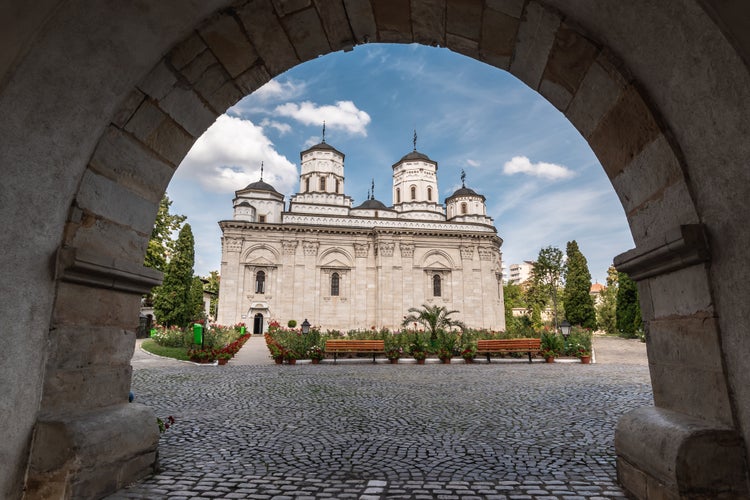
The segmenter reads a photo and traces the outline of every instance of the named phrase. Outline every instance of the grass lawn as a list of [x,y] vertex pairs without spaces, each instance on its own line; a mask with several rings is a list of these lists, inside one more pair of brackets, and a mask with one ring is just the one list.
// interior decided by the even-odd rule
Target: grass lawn
[[189,359],[187,355],[188,348],[184,347],[169,347],[161,346],[151,339],[146,339],[141,344],[142,348],[148,352],[157,355],[165,357],[188,361]]

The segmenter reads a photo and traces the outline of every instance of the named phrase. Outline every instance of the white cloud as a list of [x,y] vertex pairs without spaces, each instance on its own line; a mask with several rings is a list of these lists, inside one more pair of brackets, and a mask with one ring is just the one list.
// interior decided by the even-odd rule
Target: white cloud
[[281,134],[279,135],[284,135],[292,131],[292,127],[288,124],[271,120],[265,118],[260,124],[261,126],[266,127],[270,127],[275,129]]
[[516,156],[504,164],[503,173],[507,175],[512,175],[517,173],[521,173],[537,177],[553,180],[565,179],[573,177],[575,175],[573,171],[564,166],[545,162],[532,163],[526,156]]
[[290,79],[284,82],[282,82],[276,79],[272,79],[254,92],[253,95],[257,98],[264,101],[274,100],[281,101],[293,99],[299,96],[305,91],[306,85],[304,82],[296,82]]
[[473,167],[478,167],[482,164],[480,162],[472,159],[466,159],[465,161],[468,166]]
[[177,170],[176,177],[195,179],[206,191],[222,193],[231,193],[259,179],[260,164],[264,162],[264,181],[270,183],[280,192],[285,192],[292,188],[297,180],[296,166],[275,150],[272,142],[263,134],[263,129],[249,121],[223,114],[196,142]]
[[357,108],[353,101],[337,101],[335,105],[325,105],[319,106],[311,101],[305,101],[300,104],[294,103],[287,103],[276,107],[275,113],[292,118],[303,124],[308,125],[322,126],[324,120],[327,128],[343,130],[350,134],[355,135],[367,136],[366,128],[371,119],[368,113]]

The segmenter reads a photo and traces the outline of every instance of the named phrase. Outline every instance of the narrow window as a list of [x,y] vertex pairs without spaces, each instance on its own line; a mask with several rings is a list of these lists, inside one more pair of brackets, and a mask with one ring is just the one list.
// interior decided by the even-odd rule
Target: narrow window
[[435,274],[434,276],[433,274],[433,296],[438,297],[442,296],[441,295],[441,280],[439,275]]
[[337,273],[333,273],[331,276],[331,296],[339,296],[339,281],[340,283],[339,274]]
[[321,191],[325,191],[326,187],[326,179],[323,177],[321,177],[320,180],[320,189]]
[[310,190],[310,181],[309,176],[305,181],[305,192],[309,192]]
[[335,192],[338,193],[339,193],[340,183],[338,179],[336,179],[335,182]]
[[467,212],[467,205],[464,201],[464,203],[461,203],[461,214],[466,214]]
[[401,201],[400,192],[400,188],[397,188],[396,191],[396,203],[400,203]]
[[266,215],[260,215],[259,218],[259,222],[261,223],[265,223],[266,221]]
[[263,271],[258,271],[256,275],[256,288],[255,293],[258,294],[264,294],[265,292],[265,272]]
[[411,200],[416,200],[416,188],[415,186],[411,186]]
[[432,201],[432,189],[433,188],[429,187],[427,189],[427,197],[428,201]]

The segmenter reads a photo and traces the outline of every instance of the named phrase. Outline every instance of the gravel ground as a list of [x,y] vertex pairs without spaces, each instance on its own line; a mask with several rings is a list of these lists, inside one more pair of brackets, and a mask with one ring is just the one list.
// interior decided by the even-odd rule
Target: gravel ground
[[[408,361],[393,365],[356,360],[324,364],[269,365],[259,351],[245,359],[259,359],[263,364],[201,366],[185,363],[167,366],[144,365],[134,358],[133,390],[138,401],[152,406],[159,417],[174,416],[177,422],[162,437],[160,445],[160,472],[109,497],[113,499],[135,498],[372,499],[522,499],[526,498],[597,499],[625,496],[617,485],[613,439],[618,417],[631,409],[653,404],[644,343],[599,337],[595,341],[597,364],[525,362],[519,359],[469,365],[429,363],[421,367]],[[262,348],[262,339],[245,345],[254,349]]]

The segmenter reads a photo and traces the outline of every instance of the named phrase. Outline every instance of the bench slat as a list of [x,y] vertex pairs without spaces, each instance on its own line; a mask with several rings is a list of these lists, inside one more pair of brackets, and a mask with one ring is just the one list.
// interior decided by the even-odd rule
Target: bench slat
[[530,363],[533,352],[541,350],[541,339],[531,338],[525,338],[523,339],[489,339],[477,341],[477,353],[486,354],[489,363],[490,361],[490,354],[495,353],[499,353],[524,352],[528,353]]

